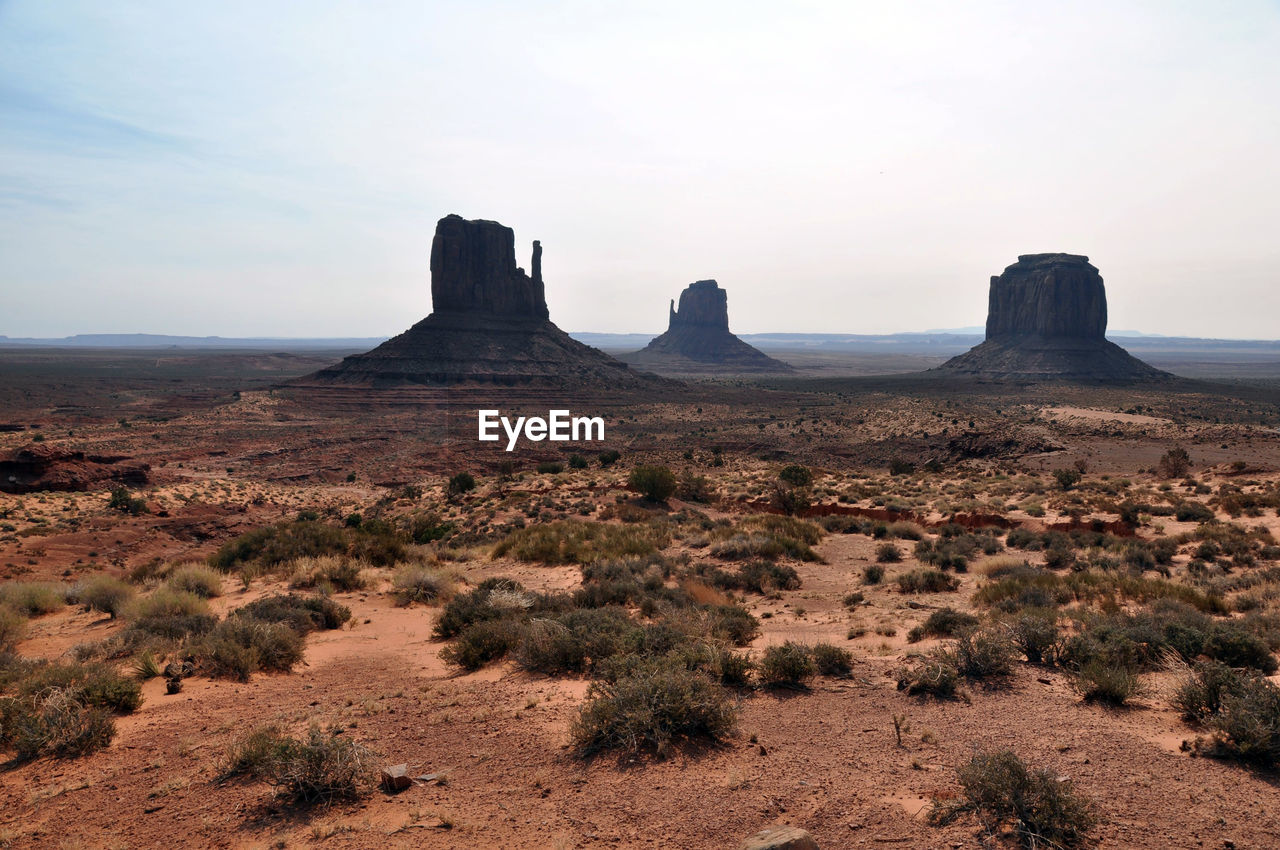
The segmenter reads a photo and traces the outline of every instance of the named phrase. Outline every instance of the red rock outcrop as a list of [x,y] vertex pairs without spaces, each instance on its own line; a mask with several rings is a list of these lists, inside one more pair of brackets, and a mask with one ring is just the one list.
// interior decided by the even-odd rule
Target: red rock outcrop
[[81,491],[123,485],[134,487],[146,485],[149,481],[150,465],[122,456],[87,455],[83,452],[42,444],[31,444],[12,451],[6,457],[0,458],[0,491],[17,494],[39,491]]

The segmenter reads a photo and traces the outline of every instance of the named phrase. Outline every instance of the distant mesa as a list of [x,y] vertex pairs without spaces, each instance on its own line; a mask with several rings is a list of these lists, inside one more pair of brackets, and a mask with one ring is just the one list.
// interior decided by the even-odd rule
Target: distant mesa
[[550,321],[541,269],[542,246],[533,241],[531,276],[516,266],[513,230],[493,221],[464,219],[454,214],[438,221],[430,258],[433,312],[405,332],[364,353],[350,356],[333,366],[292,382],[294,386],[354,385],[371,387],[493,385],[578,389],[627,390],[671,384],[667,380],[638,372],[600,351],[573,340]]
[[938,370],[995,379],[1058,379],[1111,382],[1166,380],[1173,377],[1139,360],[1105,338],[1107,322],[1106,294],[1102,277],[1086,256],[1058,253],[1022,255],[1000,275],[991,278],[985,342],[941,365]]
[[720,288],[715,280],[702,280],[689,285],[681,294],[678,309],[673,299],[669,312],[669,327],[665,333],[655,338],[643,350],[621,357],[628,363],[663,373],[764,373],[768,372],[783,373],[794,371],[791,366],[768,356],[740,339],[728,330],[727,292]]

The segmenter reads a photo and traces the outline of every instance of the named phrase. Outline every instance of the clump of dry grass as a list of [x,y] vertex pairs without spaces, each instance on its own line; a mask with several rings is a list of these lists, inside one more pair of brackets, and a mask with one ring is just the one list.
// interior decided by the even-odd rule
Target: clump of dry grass
[[0,605],[5,605],[29,617],[39,616],[59,611],[67,604],[69,589],[66,585],[53,582],[8,582],[0,585]]
[[340,555],[321,555],[293,560],[289,583],[290,589],[317,589],[330,592],[349,592],[363,589],[368,583],[364,572],[370,565],[366,562]]
[[273,726],[256,729],[234,743],[228,753],[228,762],[223,774],[223,780],[236,776],[245,776],[269,782],[280,796],[298,804],[325,804],[341,799],[358,799],[372,790],[377,782],[376,754],[367,747],[342,735],[338,728],[326,731],[313,724],[304,737],[298,738],[286,735]]
[[1097,820],[1091,803],[1077,791],[1070,780],[1060,779],[1051,771],[1031,768],[1010,751],[977,754],[957,771],[964,797],[953,803],[936,803],[928,818],[935,825],[947,825],[964,813],[974,813],[987,834],[994,836],[1009,824],[1020,844],[1027,848],[1053,847],[1066,848],[1086,846],[1089,842],[1088,836]]
[[222,596],[222,577],[218,572],[200,563],[190,563],[176,567],[167,578],[165,584],[168,588],[180,592],[186,592],[205,599]]
[[416,564],[405,564],[396,571],[392,579],[392,593],[399,604],[407,606],[416,603],[429,603],[434,601],[447,599],[453,595],[458,581],[458,575],[456,570]]

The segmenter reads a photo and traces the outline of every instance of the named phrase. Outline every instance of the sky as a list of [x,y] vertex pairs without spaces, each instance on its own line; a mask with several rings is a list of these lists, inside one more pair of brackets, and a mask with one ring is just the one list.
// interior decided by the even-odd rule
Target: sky
[[551,318],[566,331],[662,332],[669,302],[691,281],[715,277],[728,292],[731,329],[740,332],[886,333],[983,324],[989,279],[1026,252],[1086,253],[1106,280],[1112,329],[1227,338],[1280,338],[1280,4],[1276,0],[1052,2],[750,2],[485,2],[172,2],[0,0],[0,334],[155,333],[234,336],[367,337],[396,334],[430,312],[429,251],[436,220],[452,212],[513,227],[522,264],[539,238]]

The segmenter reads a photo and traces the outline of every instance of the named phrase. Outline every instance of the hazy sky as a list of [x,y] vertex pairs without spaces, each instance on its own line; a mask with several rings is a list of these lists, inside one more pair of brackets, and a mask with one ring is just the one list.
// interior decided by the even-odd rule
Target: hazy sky
[[727,290],[734,331],[885,332],[981,324],[989,279],[1024,252],[1088,253],[1107,281],[1112,328],[1204,336],[1280,338],[1280,3],[1270,2],[717,2],[163,2],[0,0],[0,335],[37,336],[90,332],[369,337],[397,333],[430,312],[429,251],[435,220],[451,212],[513,226],[523,266],[533,239],[542,239],[550,316],[567,331],[663,331],[668,301],[692,280],[715,277]]

